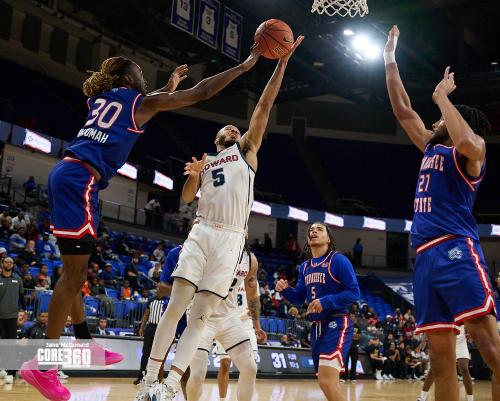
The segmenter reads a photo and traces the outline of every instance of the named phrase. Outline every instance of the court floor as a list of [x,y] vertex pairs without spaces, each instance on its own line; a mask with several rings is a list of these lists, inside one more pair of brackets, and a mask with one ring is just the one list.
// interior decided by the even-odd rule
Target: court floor
[[[132,401],[136,388],[132,383],[133,379],[125,378],[70,378],[67,385],[72,392],[71,401]],[[354,384],[342,384],[348,401],[415,401],[420,393],[421,382],[400,381],[392,382],[377,382],[369,380],[361,380]],[[267,379],[257,381],[257,393],[253,400],[265,401],[314,401],[325,400],[315,380],[291,380]],[[0,385],[0,401],[47,401],[41,395],[25,383],[16,383],[12,385]],[[484,381],[478,381],[474,383],[475,401],[482,401],[491,400],[490,382]],[[202,401],[219,401],[216,382],[213,378],[206,381]],[[236,382],[231,380],[229,400],[236,401]],[[463,386],[461,386],[462,400],[466,400]],[[182,396],[178,394],[176,401],[184,400]],[[435,400],[431,396],[429,400]]]

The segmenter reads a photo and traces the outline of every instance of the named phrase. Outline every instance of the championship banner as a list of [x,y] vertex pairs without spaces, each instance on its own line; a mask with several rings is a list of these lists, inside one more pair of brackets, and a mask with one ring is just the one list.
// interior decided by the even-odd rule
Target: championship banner
[[194,30],[194,20],[195,4],[195,0],[173,0],[172,5],[171,21],[171,25],[181,30],[189,33],[193,36]]
[[379,279],[383,281],[385,285],[408,302],[414,306],[413,282],[411,276],[405,277],[392,277],[378,276]]
[[224,11],[223,28],[223,38],[221,52],[231,58],[237,61],[240,61],[242,31],[243,21],[243,17],[228,7],[225,7]]
[[219,1],[215,0],[199,0],[199,11],[197,29],[197,39],[215,49],[217,48],[218,30],[219,16],[221,7]]

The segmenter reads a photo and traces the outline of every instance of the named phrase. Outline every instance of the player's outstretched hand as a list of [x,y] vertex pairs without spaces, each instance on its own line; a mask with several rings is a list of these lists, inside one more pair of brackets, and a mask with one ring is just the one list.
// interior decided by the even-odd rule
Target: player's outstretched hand
[[317,313],[319,313],[323,311],[323,308],[319,299],[314,299],[309,305],[306,314]]
[[256,42],[250,49],[250,54],[248,57],[241,65],[245,71],[249,70],[255,65],[259,58],[262,53],[262,51]]
[[438,96],[442,95],[447,96],[451,93],[456,89],[456,85],[454,79],[454,72],[450,72],[450,66],[447,66],[444,73],[443,78],[437,85],[435,89],[432,97],[434,102],[436,102]]
[[289,52],[284,56],[279,59],[279,63],[287,63],[295,51],[300,45],[304,39],[305,38],[303,35],[299,35],[297,39],[296,39]]
[[187,64],[186,64],[176,67],[175,69],[172,73],[167,84],[167,92],[174,92],[181,81],[182,81],[187,78],[188,68]]
[[288,282],[287,280],[281,279],[276,283],[275,290],[275,291],[280,292],[289,287]]
[[385,46],[384,51],[385,54],[390,53],[394,53],[396,49],[397,45],[397,43],[400,33],[398,28],[397,25],[394,25],[389,32],[387,41]]
[[265,345],[267,344],[267,334],[264,330],[260,329],[256,330],[255,331],[255,332],[258,344]]
[[201,160],[198,160],[194,157],[192,157],[192,161],[190,162],[185,163],[184,171],[183,175],[187,175],[185,176],[191,175],[195,176],[199,175],[203,168],[206,162],[207,153],[206,155],[206,152],[203,156]]

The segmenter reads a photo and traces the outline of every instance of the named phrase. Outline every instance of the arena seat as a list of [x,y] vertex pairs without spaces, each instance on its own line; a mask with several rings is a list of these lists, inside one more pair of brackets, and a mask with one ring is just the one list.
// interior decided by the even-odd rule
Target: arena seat
[[100,302],[99,299],[89,296],[84,297],[85,312],[87,316],[98,316]]
[[264,331],[268,332],[269,330],[269,319],[266,317],[262,317],[261,315],[260,320],[261,326]]
[[119,293],[118,290],[106,287],[105,290],[105,294],[109,297],[113,298],[117,298],[119,297]]

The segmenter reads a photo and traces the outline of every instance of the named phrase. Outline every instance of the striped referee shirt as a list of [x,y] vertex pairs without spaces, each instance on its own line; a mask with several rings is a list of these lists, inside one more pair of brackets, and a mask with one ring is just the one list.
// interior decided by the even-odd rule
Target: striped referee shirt
[[156,299],[151,300],[148,305],[147,308],[148,308],[150,312],[147,324],[158,324],[162,315],[164,311],[164,307],[166,304],[166,298],[160,299],[154,298]]

